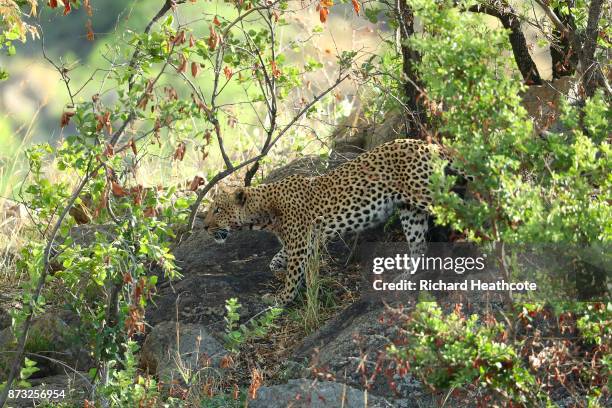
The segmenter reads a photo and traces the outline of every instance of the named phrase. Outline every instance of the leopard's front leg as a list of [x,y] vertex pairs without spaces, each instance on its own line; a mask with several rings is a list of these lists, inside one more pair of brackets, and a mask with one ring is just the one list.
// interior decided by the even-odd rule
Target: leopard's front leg
[[298,290],[304,281],[305,272],[309,254],[312,252],[308,249],[312,243],[302,237],[291,245],[285,245],[284,250],[287,260],[285,280],[285,285],[279,294],[272,296],[267,295],[266,297],[278,305],[283,306],[289,303],[295,299]]
[[270,270],[277,276],[281,274],[286,271],[287,265],[287,254],[285,250],[284,245],[280,250],[272,259],[269,265]]

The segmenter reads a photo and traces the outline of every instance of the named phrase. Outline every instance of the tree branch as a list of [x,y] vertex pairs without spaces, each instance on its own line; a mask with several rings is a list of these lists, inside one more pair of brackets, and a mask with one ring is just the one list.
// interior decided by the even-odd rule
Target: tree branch
[[[161,8],[156,14],[149,22],[142,33],[146,35],[151,31],[153,25],[158,21],[170,10],[178,4],[182,4],[186,2],[186,0],[165,0],[165,2]],[[138,60],[142,54],[141,47],[143,41],[138,41],[129,63],[129,67],[132,71],[129,76],[128,81],[128,90],[131,90],[134,84],[136,74],[135,70]]]
[[529,85],[538,85],[542,84],[542,80],[536,65],[529,53],[527,42],[521,28],[520,20],[511,5],[504,0],[499,3],[501,7],[497,7],[494,3],[485,3],[476,5],[469,8],[468,11],[486,14],[495,17],[500,20],[504,28],[510,30],[509,39],[512,48],[515,61],[525,83]]

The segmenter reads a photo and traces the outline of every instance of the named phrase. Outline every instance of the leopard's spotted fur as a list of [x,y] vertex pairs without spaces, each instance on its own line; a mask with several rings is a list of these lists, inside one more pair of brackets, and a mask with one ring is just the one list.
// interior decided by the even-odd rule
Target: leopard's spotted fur
[[276,298],[278,303],[284,304],[293,300],[303,279],[308,255],[311,249],[310,230],[314,222],[327,238],[337,234],[366,229],[385,221],[395,209],[399,209],[401,223],[407,240],[412,247],[424,243],[427,229],[427,210],[432,201],[428,180],[433,172],[432,157],[439,153],[439,147],[409,138],[389,142],[359,156],[324,175],[315,177],[291,176],[271,184],[236,189],[233,193],[221,193],[216,196],[205,217],[205,227],[219,243],[226,240],[230,230],[247,228],[268,230],[276,234],[283,246],[269,265],[274,272],[286,269],[286,280],[284,289]]

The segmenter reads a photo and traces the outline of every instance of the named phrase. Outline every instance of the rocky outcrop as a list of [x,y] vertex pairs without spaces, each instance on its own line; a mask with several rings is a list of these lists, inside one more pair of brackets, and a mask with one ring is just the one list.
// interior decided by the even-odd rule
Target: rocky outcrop
[[[385,323],[385,305],[378,300],[362,298],[346,308],[317,331],[305,339],[294,352],[292,358],[310,369],[304,369],[295,375],[312,377],[316,372],[321,370],[339,382],[361,389],[367,384],[370,392],[376,395],[382,395],[394,401],[399,406],[406,407],[435,406],[434,397],[425,391],[421,383],[409,374],[401,378],[397,375],[392,378],[374,372],[374,365],[393,337],[395,328]],[[391,389],[390,382],[394,383],[395,389]],[[384,368],[389,363],[384,363]]]
[[279,408],[283,407],[302,408],[356,407],[371,408],[390,408],[397,407],[381,397],[372,395],[365,391],[338,382],[322,381],[315,381],[307,379],[291,380],[286,384],[262,387],[258,390],[256,399],[249,402],[248,406],[252,408]]
[[183,278],[177,281],[162,280],[158,285],[158,292],[154,303],[147,311],[147,320],[152,326],[163,322],[180,320],[180,322],[207,325],[212,333],[222,328],[225,314],[225,303],[228,298],[238,297],[242,306],[240,310],[242,316],[252,316],[262,310],[266,306],[262,299],[263,295],[274,290],[275,279],[269,268],[269,262],[280,248],[278,241],[272,234],[259,231],[246,231],[232,234],[225,244],[216,244],[204,230],[196,230],[189,238],[179,244],[174,250],[177,265],[181,270]]
[[208,331],[206,327],[196,324],[183,324],[179,322],[168,321],[157,324],[147,336],[140,353],[140,361],[143,369],[152,374],[156,374],[160,380],[166,383],[185,377],[189,377],[200,370],[211,367],[219,367],[220,360],[228,353],[225,349]]

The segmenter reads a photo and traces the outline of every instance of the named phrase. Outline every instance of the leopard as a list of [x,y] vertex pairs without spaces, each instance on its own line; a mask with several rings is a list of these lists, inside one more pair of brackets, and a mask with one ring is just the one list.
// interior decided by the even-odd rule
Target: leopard
[[270,231],[276,236],[281,244],[281,248],[268,265],[273,273],[286,275],[284,286],[278,294],[265,296],[267,300],[280,305],[285,305],[293,301],[304,279],[309,257],[313,252],[313,230],[326,240],[352,232],[356,233],[386,222],[394,212],[398,213],[404,235],[411,253],[423,251],[428,227],[428,218],[433,200],[430,179],[434,171],[436,158],[448,159],[448,155],[439,144],[417,139],[395,139],[362,154],[323,174],[314,176],[291,175],[275,182],[217,192],[203,216],[203,228],[219,243],[225,242],[232,231],[245,229]]

